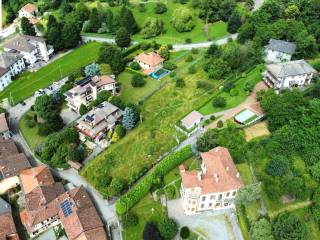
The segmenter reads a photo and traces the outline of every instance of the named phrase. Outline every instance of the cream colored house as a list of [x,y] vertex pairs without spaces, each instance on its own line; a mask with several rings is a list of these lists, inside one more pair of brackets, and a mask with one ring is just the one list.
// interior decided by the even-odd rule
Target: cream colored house
[[184,164],[179,167],[182,179],[181,190],[181,198],[184,210],[187,215],[192,215],[202,211],[211,210],[230,208],[235,208],[235,201],[237,193],[242,186],[243,188],[243,183],[230,155],[228,149],[221,147],[217,147],[207,152],[201,153],[202,162],[200,171],[195,170],[193,171],[186,171]]

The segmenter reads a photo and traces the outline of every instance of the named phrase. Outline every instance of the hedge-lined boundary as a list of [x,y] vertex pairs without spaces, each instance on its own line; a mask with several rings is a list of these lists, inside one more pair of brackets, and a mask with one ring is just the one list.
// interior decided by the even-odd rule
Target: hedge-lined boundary
[[118,215],[122,215],[125,213],[143,198],[150,190],[152,186],[154,179],[162,177],[170,171],[185,161],[193,155],[190,144],[179,151],[171,154],[165,158],[145,177],[133,188],[128,192],[118,199],[116,203],[116,211]]

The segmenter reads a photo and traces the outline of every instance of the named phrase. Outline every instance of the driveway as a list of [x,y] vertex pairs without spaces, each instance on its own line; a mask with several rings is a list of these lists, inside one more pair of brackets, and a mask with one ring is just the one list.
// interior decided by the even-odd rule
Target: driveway
[[[238,113],[245,108],[246,108],[253,104],[257,103],[256,95],[258,91],[265,89],[269,89],[263,81],[260,81],[255,87],[251,94],[247,98],[246,100],[239,105],[233,108],[213,114],[214,115],[217,117],[217,116],[221,116],[218,120],[225,122],[230,119],[232,118]],[[208,129],[217,127],[217,120],[206,127]]]
[[62,110],[60,114],[61,118],[62,118],[65,125],[68,125],[78,119],[80,116],[79,114],[73,111],[68,108],[66,108]]
[[192,216],[188,216],[184,214],[181,203],[180,198],[176,200],[171,200],[167,202],[168,208],[168,213],[169,217],[174,218],[178,222],[180,227],[184,226],[188,226],[191,230],[197,233],[202,237],[207,240],[243,240],[243,237],[235,216],[232,209],[225,210],[211,211],[206,211]]

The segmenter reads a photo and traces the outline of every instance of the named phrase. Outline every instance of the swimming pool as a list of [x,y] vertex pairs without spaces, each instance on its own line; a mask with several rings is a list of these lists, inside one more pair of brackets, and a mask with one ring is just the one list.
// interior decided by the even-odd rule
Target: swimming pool
[[163,77],[169,73],[169,71],[165,69],[162,68],[157,70],[156,71],[151,73],[150,76],[151,77],[158,80],[159,79]]

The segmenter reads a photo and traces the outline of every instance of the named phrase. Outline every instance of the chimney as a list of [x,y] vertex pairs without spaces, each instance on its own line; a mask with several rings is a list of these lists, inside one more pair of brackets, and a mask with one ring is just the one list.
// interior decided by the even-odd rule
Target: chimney
[[239,172],[237,172],[236,177],[239,178],[240,176]]
[[226,168],[226,171],[229,171],[230,169],[230,167],[228,165]]
[[216,184],[217,183],[219,182],[219,177],[217,177],[219,176],[215,177]]
[[201,182],[202,178],[202,172],[198,172],[198,178]]

